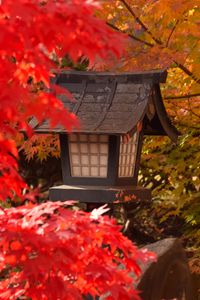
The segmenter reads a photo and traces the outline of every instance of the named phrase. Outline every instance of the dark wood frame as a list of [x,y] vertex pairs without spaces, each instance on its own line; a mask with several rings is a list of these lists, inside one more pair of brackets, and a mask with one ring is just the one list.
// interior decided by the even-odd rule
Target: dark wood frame
[[109,135],[109,142],[108,165],[108,176],[105,178],[81,177],[71,177],[70,162],[68,141],[68,134],[60,134],[61,158],[62,171],[63,179],[63,183],[67,185],[105,186],[133,186],[137,185],[138,178],[138,174],[140,163],[141,152],[142,148],[143,132],[139,132],[138,145],[136,156],[135,168],[133,177],[124,177],[122,178],[118,177],[119,158],[120,140],[120,136],[114,135]]
[[[85,203],[112,203],[116,200],[119,202],[124,203],[123,197],[127,195],[131,198],[132,195],[135,203],[136,200],[151,200],[151,190],[143,188],[136,186],[128,186],[112,187],[112,189],[108,186],[91,186],[87,185],[83,186],[74,186],[64,185],[50,188],[50,192],[49,194],[50,200],[54,201],[58,201],[58,200],[62,201],[71,200],[79,201]],[[124,195],[120,199],[119,193]]]

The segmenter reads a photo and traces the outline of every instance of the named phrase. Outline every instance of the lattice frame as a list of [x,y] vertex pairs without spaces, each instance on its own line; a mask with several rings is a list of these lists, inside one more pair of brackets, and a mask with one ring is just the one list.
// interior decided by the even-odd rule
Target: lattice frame
[[69,152],[71,171],[71,177],[89,177],[106,178],[108,173],[108,163],[109,141],[109,135],[76,134],[72,134],[68,136],[69,146]]
[[132,177],[134,176],[136,161],[137,152],[138,144],[138,140],[139,136],[137,132],[127,141],[126,142],[122,136],[120,138],[120,148],[119,161],[118,176],[119,178]]

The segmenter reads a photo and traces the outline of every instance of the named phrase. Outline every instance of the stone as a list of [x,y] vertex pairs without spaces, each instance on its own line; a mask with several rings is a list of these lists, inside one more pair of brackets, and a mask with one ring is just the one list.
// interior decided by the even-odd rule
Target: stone
[[144,247],[153,252],[157,255],[157,262],[153,262],[148,264],[141,265],[143,275],[137,287],[141,292],[141,296],[142,300],[170,300],[174,299],[181,300],[195,300],[192,286],[191,277],[184,248],[179,240],[174,238],[168,238],[146,246]]

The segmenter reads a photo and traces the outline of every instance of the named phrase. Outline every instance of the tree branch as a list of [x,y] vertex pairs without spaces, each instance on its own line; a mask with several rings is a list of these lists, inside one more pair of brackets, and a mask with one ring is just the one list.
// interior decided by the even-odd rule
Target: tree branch
[[153,35],[153,34],[147,27],[140,19],[135,13],[131,7],[129,6],[125,0],[120,0],[124,5],[130,13],[135,19],[138,24],[140,24],[140,25],[144,30],[145,31],[146,31],[157,44],[162,45],[162,42]]
[[199,97],[200,95],[200,93],[195,93],[197,94],[189,94],[177,96],[168,96],[164,98],[165,100],[178,99],[186,99],[187,101],[188,98]]
[[188,103],[191,113],[196,116],[196,117],[200,119],[200,115],[196,113],[193,109],[191,105],[190,99],[188,97],[187,101],[188,99]]
[[175,107],[181,110],[184,109],[184,111],[186,111],[193,115],[197,118],[200,119],[200,115],[195,112],[191,106],[191,104],[189,100],[190,99],[186,99],[188,100],[188,104],[189,108],[183,108],[182,106],[175,104],[177,105],[173,104],[173,106],[177,106]]
[[200,84],[200,79],[195,76],[192,72],[183,65],[182,64],[177,62],[178,61],[173,60],[174,63],[185,73],[190,77],[197,83]]
[[170,40],[179,22],[179,21],[178,19],[175,23],[175,24],[170,33],[166,43],[166,47],[168,47]]
[[[131,7],[129,6],[125,0],[120,0],[131,14],[133,16],[137,23],[141,25],[145,32],[146,31],[156,43],[164,48],[166,48],[160,40],[156,38],[143,22],[140,19],[135,13]],[[198,78],[188,69],[183,65],[175,60],[172,61],[185,73],[190,77],[197,83],[200,84],[200,78]],[[135,37],[130,35],[129,36],[135,40]],[[145,44],[144,41],[139,40],[144,44]],[[149,44],[148,46],[153,47],[152,43],[151,46]],[[120,29],[117,30],[120,31]]]
[[131,34],[127,34],[126,32],[119,29],[119,28],[112,24],[108,22],[106,22],[107,25],[111,27],[111,28],[115,30],[126,34],[131,38],[141,43],[150,47],[153,47],[154,45],[137,37]]

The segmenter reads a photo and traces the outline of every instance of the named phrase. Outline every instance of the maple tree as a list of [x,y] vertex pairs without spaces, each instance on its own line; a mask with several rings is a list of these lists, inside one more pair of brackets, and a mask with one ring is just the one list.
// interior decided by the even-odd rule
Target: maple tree
[[[118,35],[114,33],[102,22],[93,16],[94,11],[99,4],[95,1],[55,1],[18,1],[14,6],[12,1],[3,1],[0,7],[1,18],[0,22],[1,30],[0,38],[1,52],[0,62],[1,66],[1,76],[0,83],[3,88],[1,92],[0,121],[1,134],[0,139],[1,162],[0,169],[2,173],[1,180],[5,185],[1,185],[0,196],[1,200],[6,198],[6,191],[14,191],[19,196],[21,190],[24,186],[17,173],[17,165],[14,161],[13,157],[17,158],[17,150],[13,141],[13,138],[19,130],[23,130],[30,134],[30,128],[27,121],[34,114],[37,120],[40,121],[49,118],[54,127],[60,121],[68,130],[72,127],[77,125],[77,121],[74,115],[66,111],[62,103],[58,101],[53,93],[48,93],[42,88],[40,83],[49,88],[50,76],[54,76],[49,70],[55,66],[55,60],[61,59],[67,52],[74,61],[78,60],[81,56],[86,55],[92,62],[97,55],[104,59],[111,53],[118,55],[123,47],[114,46],[119,39]],[[52,84],[51,88],[56,91],[56,86]],[[14,181],[17,181],[18,188],[15,187]],[[10,152],[12,156],[6,154]]]
[[48,202],[36,206],[30,205],[25,207],[13,208],[8,209],[1,212],[0,223],[1,227],[0,231],[1,237],[0,243],[1,249],[1,260],[0,264],[1,268],[0,299],[19,299],[20,296],[26,296],[26,299],[83,299],[82,296],[88,294],[92,296],[104,295],[105,299],[139,299],[139,295],[134,288],[135,280],[141,272],[137,262],[144,262],[151,257],[149,253],[140,251],[125,237],[120,233],[119,228],[114,221],[100,215],[108,209],[102,208],[94,210],[91,214],[80,211],[75,211],[64,208],[63,205],[70,205],[69,201],[65,202]]
[[199,129],[198,123],[199,119],[200,84],[199,63],[199,18],[200,14],[199,1],[193,1],[187,0],[185,1],[171,0],[166,1],[162,0],[157,1],[131,0],[114,0],[105,2],[103,12],[101,12],[101,17],[106,20],[108,25],[117,31],[128,34],[129,38],[128,50],[125,56],[114,66],[116,70],[129,70],[129,71],[145,69],[168,68],[168,74],[167,83],[163,88],[163,95],[169,112],[173,118],[175,123],[179,125],[183,131],[185,126],[195,126]]
[[[174,146],[167,138],[159,137],[147,137],[144,142],[140,179],[143,186],[152,188],[154,197],[153,206],[150,210],[154,210],[155,219],[159,217],[161,222],[172,216],[178,216],[185,221],[185,237],[189,238],[189,243],[195,250],[195,244],[200,257],[199,249],[200,237],[199,227],[200,223],[199,213],[200,179],[200,170],[199,143],[200,129],[199,125],[200,115],[200,72],[199,58],[200,52],[199,41],[199,24],[200,10],[199,1],[162,0],[156,1],[134,0],[115,0],[104,3],[104,10],[100,12],[100,16],[105,19],[108,25],[116,31],[128,34],[129,38],[129,43],[127,54],[114,66],[116,70],[132,70],[163,68],[168,68],[167,83],[161,88],[166,107],[171,118],[181,133],[178,144]],[[151,225],[147,218],[147,230]]]
[[[34,193],[26,193],[27,186],[18,173],[18,154],[16,140],[19,131],[24,131],[29,138],[32,133],[28,123],[33,114],[39,122],[45,119],[49,119],[53,127],[59,122],[69,131],[73,126],[78,126],[78,122],[73,114],[66,111],[63,105],[56,98],[57,87],[50,83],[50,78],[54,76],[50,70],[60,63],[67,53],[75,63],[84,55],[93,63],[96,57],[103,59],[118,57],[122,52],[124,40],[119,34],[114,32],[101,20],[93,15],[99,7],[98,1],[78,0],[58,1],[21,0],[14,2],[10,0],[3,0],[0,5],[0,58],[1,72],[0,81],[1,87],[0,110],[0,200],[5,201],[9,199],[34,200]],[[39,205],[30,203],[25,205],[11,208],[0,208],[0,299],[65,299],[80,299],[89,294],[93,296],[103,295],[107,299],[139,299],[139,295],[135,288],[136,280],[140,274],[139,261],[145,261],[154,255],[140,251],[126,238],[120,233],[120,229],[113,220],[101,216],[107,209],[94,210],[91,214],[65,208],[70,203],[48,202]]]
[[[88,67],[102,70],[127,71],[161,68],[168,68],[168,74],[167,82],[162,88],[162,93],[167,110],[173,122],[177,126],[181,133],[178,144],[174,146],[168,139],[161,137],[146,137],[143,149],[142,166],[140,177],[140,184],[153,189],[153,206],[155,217],[159,216],[160,221],[164,221],[171,216],[178,216],[184,220],[185,236],[192,240],[192,244],[196,244],[196,249],[199,249],[200,237],[199,199],[200,193],[199,139],[200,133],[199,121],[200,117],[200,103],[199,28],[200,9],[198,0],[166,0],[153,1],[137,0],[114,0],[103,2],[103,10],[98,11],[97,15],[107,22],[108,26],[118,32],[124,33],[129,36],[126,54],[121,57],[113,66],[106,61]],[[39,138],[35,137],[32,142],[22,145],[30,159],[36,153],[40,159],[46,158],[52,151],[52,144],[49,148],[49,136],[46,143],[47,147],[41,147]],[[34,144],[38,145],[33,154],[32,149]],[[147,217],[147,231],[151,225]],[[58,141],[54,138],[56,147]],[[45,137],[43,139],[43,146]]]

